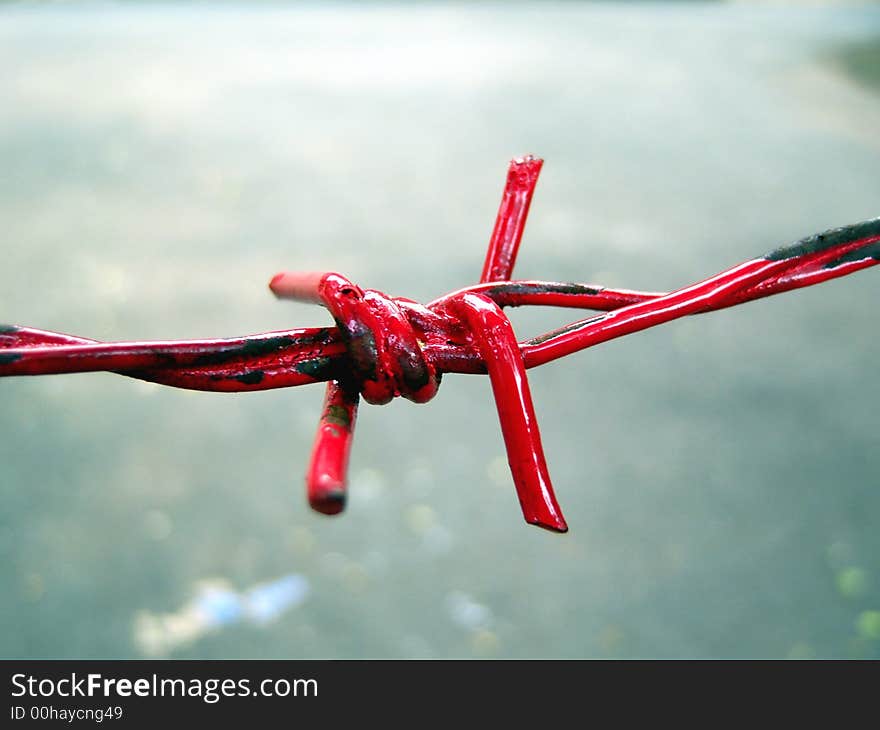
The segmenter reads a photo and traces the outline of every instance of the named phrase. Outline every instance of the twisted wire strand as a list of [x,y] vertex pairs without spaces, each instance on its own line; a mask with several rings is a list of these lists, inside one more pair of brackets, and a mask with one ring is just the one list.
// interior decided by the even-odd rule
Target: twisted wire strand
[[[702,281],[671,292],[643,292],[583,284],[510,279],[543,160],[530,156],[512,160],[479,283],[441,296],[426,305],[360,287],[338,273],[281,272],[269,284],[276,296],[321,304],[332,314],[336,327],[290,329],[235,338],[182,341],[106,343],[75,336],[12,325],[0,325],[0,376],[106,371],[175,387],[222,392],[239,392],[328,382],[306,481],[309,502],[316,511],[334,515],[344,508],[347,490],[347,468],[360,397],[375,405],[400,396],[421,404],[436,396],[443,373],[489,373],[513,477],[525,521],[560,533],[568,529],[551,485],[525,370],[610,340],[686,316],[713,311],[843,276],[880,263],[880,217],[817,234],[738,265]],[[518,343],[503,308],[535,305],[594,310],[601,313]]]

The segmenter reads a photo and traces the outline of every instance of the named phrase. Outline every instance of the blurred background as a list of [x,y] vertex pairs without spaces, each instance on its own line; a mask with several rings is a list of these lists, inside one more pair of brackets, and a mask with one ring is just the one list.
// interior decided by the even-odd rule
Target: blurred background
[[[880,516],[878,271],[869,272],[623,338],[529,372],[549,464],[571,531],[562,537],[528,526],[521,519],[487,378],[448,375],[433,403],[362,407],[351,462],[351,499],[344,515],[330,519],[307,509],[302,481],[323,394],[321,386],[238,395],[185,392],[102,374],[0,380],[0,657],[880,657]],[[339,270],[366,287],[423,300],[477,281],[510,157],[531,152],[546,159],[515,274],[522,278],[573,280],[652,290],[676,288],[808,234],[880,214],[880,5],[771,6],[755,3],[425,3],[413,4],[4,4],[0,13],[0,320],[107,340],[217,337],[330,322],[323,309],[275,301],[266,284],[278,269]],[[570,310],[510,310],[522,338],[577,318]]]

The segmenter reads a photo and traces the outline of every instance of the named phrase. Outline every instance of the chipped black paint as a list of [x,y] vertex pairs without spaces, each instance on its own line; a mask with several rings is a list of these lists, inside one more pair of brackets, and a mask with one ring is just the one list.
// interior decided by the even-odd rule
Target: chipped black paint
[[298,337],[297,342],[302,344],[311,345],[329,344],[333,339],[335,332],[332,328],[327,327],[318,329],[311,335]]
[[[790,245],[778,248],[762,257],[771,261],[779,261],[820,252],[837,246],[880,235],[880,217],[852,225],[833,229],[802,239]],[[863,256],[859,258],[866,258],[869,256]]]
[[484,293],[491,297],[496,296],[519,296],[539,294],[591,295],[596,295],[602,291],[602,287],[595,287],[587,285],[574,283],[548,283],[544,284],[508,283],[489,288]]
[[321,356],[300,362],[295,367],[296,372],[303,374],[318,380],[326,379],[332,368],[332,362],[331,358]]
[[332,505],[336,508],[332,510],[332,513],[336,513],[344,508],[346,501],[346,494],[344,490],[340,489],[333,489],[322,494],[320,498],[319,503],[323,505]]
[[575,332],[587,326],[602,320],[609,316],[604,314],[585,320],[579,321],[529,340],[525,344],[530,346],[539,345],[558,336]]
[[4,324],[0,323],[0,335],[5,334],[11,334],[19,331],[21,329],[17,326],[8,324]]
[[241,344],[219,352],[211,352],[200,355],[194,360],[194,365],[216,365],[226,363],[233,360],[264,356],[272,354],[288,346],[302,344],[302,340],[289,336],[276,336],[267,338],[248,340]]
[[332,405],[328,407],[323,419],[328,423],[347,429],[349,429],[351,425],[351,420],[349,416],[349,410],[342,406]]
[[871,258],[880,261],[880,240],[866,246],[861,247],[849,252],[838,258],[826,264],[824,268],[829,269],[835,268],[846,263],[856,262]]
[[261,370],[256,370],[241,374],[234,377],[235,380],[244,384],[251,385],[255,385],[261,382],[264,377],[264,372]]
[[405,386],[411,391],[417,391],[428,385],[430,379],[430,375],[427,367],[423,361],[415,356],[408,356],[405,354],[398,357],[398,362]]
[[0,365],[10,364],[17,361],[21,359],[22,355],[17,353],[4,353],[0,352]]
[[373,381],[377,380],[377,367],[378,353],[374,334],[370,329],[359,322],[345,323],[337,320],[340,329],[358,375],[364,379]]

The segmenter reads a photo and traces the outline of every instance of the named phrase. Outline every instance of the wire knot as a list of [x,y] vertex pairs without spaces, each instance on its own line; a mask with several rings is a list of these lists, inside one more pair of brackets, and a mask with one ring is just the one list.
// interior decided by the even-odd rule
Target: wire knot
[[[320,303],[327,308],[338,326],[348,355],[350,370],[340,375],[340,380],[356,387],[368,403],[379,405],[387,403],[398,395],[417,403],[425,403],[436,395],[441,377],[435,366],[423,351],[424,334],[409,317],[408,311],[420,305],[406,300],[394,299],[377,290],[362,289],[345,277],[335,273],[285,273],[273,279],[271,286],[276,293],[283,292],[284,296],[300,300]],[[432,313],[425,308],[421,308],[429,317]]]

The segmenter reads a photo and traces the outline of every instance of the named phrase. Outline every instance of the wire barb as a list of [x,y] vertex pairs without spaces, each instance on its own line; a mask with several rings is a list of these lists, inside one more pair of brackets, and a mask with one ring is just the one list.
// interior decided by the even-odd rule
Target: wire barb
[[[327,381],[325,398],[306,478],[308,501],[316,511],[333,515],[344,509],[347,491],[347,468],[360,397],[372,404],[383,404],[399,396],[424,404],[436,395],[443,373],[489,373],[514,484],[526,522],[562,533],[568,528],[555,497],[548,471],[525,370],[604,342],[682,317],[712,311],[850,274],[880,262],[880,217],[809,237],[672,292],[643,292],[574,283],[510,280],[543,160],[530,156],[511,161],[507,179],[479,283],[444,295],[426,305],[360,287],[337,273],[280,272],[269,283],[275,296],[324,305],[335,321],[336,327],[296,329],[218,340],[108,343],[13,325],[0,325],[0,376],[107,371],[175,387],[220,392],[243,392]],[[518,343],[503,307],[536,305],[588,309],[602,313]]]

